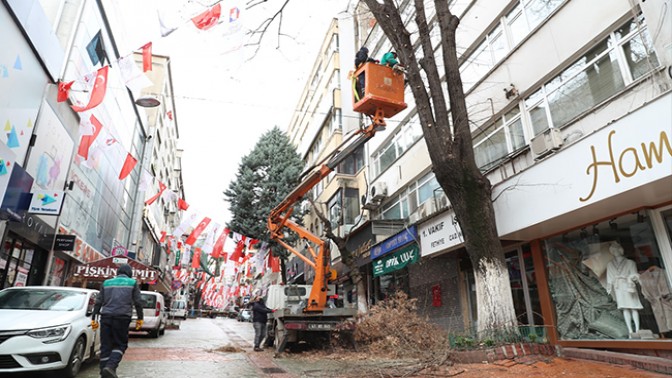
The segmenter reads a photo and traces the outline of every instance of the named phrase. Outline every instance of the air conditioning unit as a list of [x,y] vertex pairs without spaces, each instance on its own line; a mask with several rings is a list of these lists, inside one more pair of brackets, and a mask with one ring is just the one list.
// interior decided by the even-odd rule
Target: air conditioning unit
[[425,202],[418,208],[417,212],[420,219],[422,219],[436,212],[436,206],[435,202],[431,199]]
[[380,201],[386,198],[387,194],[387,186],[385,182],[375,182],[370,189],[370,199],[374,201]]
[[409,224],[414,224],[416,223],[420,220],[419,211],[415,211],[409,215]]
[[536,160],[560,148],[563,143],[563,139],[560,130],[556,128],[550,128],[543,133],[533,138],[530,143],[530,147],[534,155]]

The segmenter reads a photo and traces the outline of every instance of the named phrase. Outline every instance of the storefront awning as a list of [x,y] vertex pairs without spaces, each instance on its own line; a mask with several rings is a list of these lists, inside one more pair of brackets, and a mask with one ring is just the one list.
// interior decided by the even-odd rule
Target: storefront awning
[[116,276],[118,267],[123,264],[129,264],[133,269],[133,277],[142,283],[147,283],[155,281],[159,276],[159,272],[154,269],[128,257],[116,256],[112,256],[86,264],[83,264],[76,267],[73,274],[74,277],[86,279],[92,281],[103,281]]

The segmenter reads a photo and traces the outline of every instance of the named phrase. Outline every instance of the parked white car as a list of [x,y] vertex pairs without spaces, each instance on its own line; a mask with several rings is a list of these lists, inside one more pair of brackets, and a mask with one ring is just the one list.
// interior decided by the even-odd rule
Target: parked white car
[[[167,323],[167,312],[165,306],[165,299],[161,293],[150,291],[141,291],[141,296],[143,304],[143,326],[139,331],[148,333],[151,337],[157,338],[165,333],[165,327]],[[136,331],[136,325],[137,315],[134,308],[132,320],[129,326],[129,331]]]
[[99,330],[92,330],[90,318],[98,291],[88,289],[64,287],[31,286],[8,288],[0,291],[0,375],[7,373],[35,371],[60,370],[58,377],[76,377],[83,362],[94,357],[99,353],[100,345]]

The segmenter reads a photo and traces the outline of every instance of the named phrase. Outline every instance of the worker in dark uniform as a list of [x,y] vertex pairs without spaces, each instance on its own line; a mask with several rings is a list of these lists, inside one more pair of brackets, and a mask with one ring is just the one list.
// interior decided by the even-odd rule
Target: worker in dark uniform
[[[369,62],[378,62],[376,59],[369,58],[368,54],[369,50],[365,47],[361,47],[359,51],[355,54],[355,69],[358,69],[362,64]],[[356,100],[358,101],[364,96],[365,88],[365,75],[362,71],[362,73],[358,75],[355,86],[356,92]]]
[[137,281],[132,278],[132,267],[126,263],[118,267],[116,277],[104,281],[100,292],[96,300],[92,316],[92,329],[98,328],[97,317],[100,313],[101,337],[100,364],[100,373],[102,378],[117,378],[116,370],[128,345],[128,331],[132,316],[132,311],[134,306],[137,314],[136,330],[141,329],[143,322],[143,309],[139,287]]
[[266,306],[262,297],[258,297],[253,300],[252,305],[252,315],[253,325],[255,333],[254,342],[254,351],[262,351],[261,344],[266,335],[266,331],[268,314],[275,311]]

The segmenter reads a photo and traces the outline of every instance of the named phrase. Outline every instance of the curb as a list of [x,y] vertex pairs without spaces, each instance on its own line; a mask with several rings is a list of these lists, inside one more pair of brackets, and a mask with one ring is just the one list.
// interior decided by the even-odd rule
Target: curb
[[562,348],[562,356],[568,358],[590,360],[619,365],[628,365],[640,369],[670,375],[672,375],[672,361],[666,358],[639,355],[590,349],[574,348],[567,348]]
[[486,362],[491,363],[499,360],[512,359],[524,356],[533,355],[556,356],[558,353],[555,347],[548,344],[526,343],[516,343],[483,349],[463,351],[453,351],[454,362],[463,363],[482,363]]

